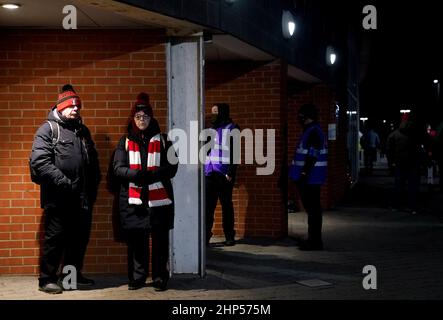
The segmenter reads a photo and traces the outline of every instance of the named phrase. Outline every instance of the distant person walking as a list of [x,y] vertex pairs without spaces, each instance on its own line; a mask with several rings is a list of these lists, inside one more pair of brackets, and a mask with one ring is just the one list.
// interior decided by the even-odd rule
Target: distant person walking
[[436,148],[435,144],[436,144],[437,131],[433,129],[431,125],[427,123],[426,127],[425,144],[424,146],[426,151],[426,154],[427,180],[428,190],[432,191],[434,184],[434,174],[436,163],[435,154]]
[[[417,200],[419,191],[420,179],[420,165],[421,161],[420,140],[414,123],[405,117],[400,124],[398,129],[390,134],[387,141],[387,156],[394,169],[395,181],[394,208],[398,209],[402,209],[404,205],[407,205],[407,210],[416,215],[418,209],[417,204]],[[404,193],[407,184],[407,197]]]
[[371,123],[368,122],[364,133],[360,140],[361,147],[363,148],[364,156],[364,162],[366,174],[372,175],[373,171],[373,165],[377,158],[377,149],[380,148],[380,140],[378,134],[374,130]]
[[436,132],[435,149],[435,156],[437,160],[438,167],[439,179],[440,192],[443,192],[443,140],[443,121],[442,121],[437,128]]

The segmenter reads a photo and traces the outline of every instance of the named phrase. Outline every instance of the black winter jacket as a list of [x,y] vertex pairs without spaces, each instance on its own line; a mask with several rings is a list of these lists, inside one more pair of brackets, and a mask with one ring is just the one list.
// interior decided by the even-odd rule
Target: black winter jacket
[[[121,137],[115,152],[113,164],[114,170],[114,175],[119,179],[121,186],[118,195],[119,208],[121,225],[124,230],[157,228],[166,229],[172,229],[174,226],[174,195],[171,180],[175,175],[178,168],[178,164],[172,164],[168,162],[167,155],[167,151],[173,145],[164,134],[162,140],[166,142],[164,147],[161,143],[161,152],[160,154],[161,164],[159,168],[152,172],[148,180],[144,180],[142,186],[144,189],[142,193],[145,197],[142,196],[143,205],[133,205],[128,203],[129,190],[129,183],[133,182],[141,186],[140,177],[140,170],[130,169],[129,160],[129,151],[126,150],[126,138],[141,144],[140,152],[142,163],[147,163],[147,148],[148,140],[142,141],[137,139],[129,133],[129,135]],[[172,201],[171,205],[149,208],[147,204],[148,202],[146,198],[147,194],[146,190],[150,183],[161,181],[167,192],[168,196]],[[146,171],[145,167],[142,171]]]
[[48,120],[52,122],[53,130],[58,130],[57,122],[59,126],[58,142],[53,146],[51,128],[47,121],[38,129],[35,135],[30,160],[30,164],[42,181],[41,186],[41,207],[45,209],[50,207],[67,208],[82,208],[86,210],[91,210],[97,196],[97,191],[101,176],[97,153],[89,129],[80,121],[62,121],[55,107],[49,112]]

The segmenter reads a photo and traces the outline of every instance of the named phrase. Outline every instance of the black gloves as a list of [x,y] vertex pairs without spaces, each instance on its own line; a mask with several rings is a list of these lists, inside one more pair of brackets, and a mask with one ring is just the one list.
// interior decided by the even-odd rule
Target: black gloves
[[308,174],[307,176],[306,172],[302,171],[300,175],[299,182],[299,184],[307,184],[308,180]]
[[134,183],[138,185],[139,186],[144,186],[153,183],[153,173],[150,171],[145,171],[139,170],[141,171],[138,171],[134,178]]
[[56,186],[61,190],[69,192],[73,191],[72,190],[72,181],[68,178],[66,176],[61,179],[55,182]]

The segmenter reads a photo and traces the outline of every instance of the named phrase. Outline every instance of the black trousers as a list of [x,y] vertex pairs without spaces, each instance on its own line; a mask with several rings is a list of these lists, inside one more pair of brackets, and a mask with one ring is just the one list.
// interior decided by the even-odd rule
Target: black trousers
[[206,177],[206,241],[208,242],[212,235],[212,230],[214,219],[214,212],[219,198],[222,208],[222,213],[223,229],[226,239],[233,240],[235,236],[234,223],[234,212],[232,200],[232,195],[234,183],[229,181],[221,174],[214,173]]
[[314,244],[322,244],[322,210],[320,200],[320,185],[310,185],[305,182],[298,183],[298,188],[302,203],[307,213],[308,217],[308,241]]
[[152,278],[154,279],[158,277],[165,279],[169,279],[169,271],[167,267],[169,255],[169,229],[158,229],[152,230],[142,229],[126,230],[127,252],[128,277],[129,281],[146,281],[149,275],[149,270],[150,252],[149,239],[151,236],[152,242]]
[[88,243],[89,242],[92,218],[91,212],[82,209],[66,208],[49,208],[45,210],[44,225],[44,240],[40,265],[40,273],[39,284],[42,285],[49,282],[56,282],[58,278],[57,274],[63,258],[63,265],[71,265],[75,267],[77,272],[81,272]]

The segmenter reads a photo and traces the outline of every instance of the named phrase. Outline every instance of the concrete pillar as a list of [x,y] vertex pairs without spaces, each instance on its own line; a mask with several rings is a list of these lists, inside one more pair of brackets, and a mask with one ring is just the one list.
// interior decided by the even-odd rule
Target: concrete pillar
[[171,236],[171,271],[175,274],[198,274],[203,277],[205,271],[204,222],[204,189],[203,166],[198,163],[198,151],[201,145],[198,141],[198,135],[202,128],[204,116],[203,85],[203,42],[201,37],[192,37],[188,38],[172,38],[167,47],[167,64],[169,116],[169,129],[180,129],[187,133],[187,150],[178,150],[178,154],[187,151],[187,164],[180,164],[177,174],[173,180],[175,199],[175,226]]

